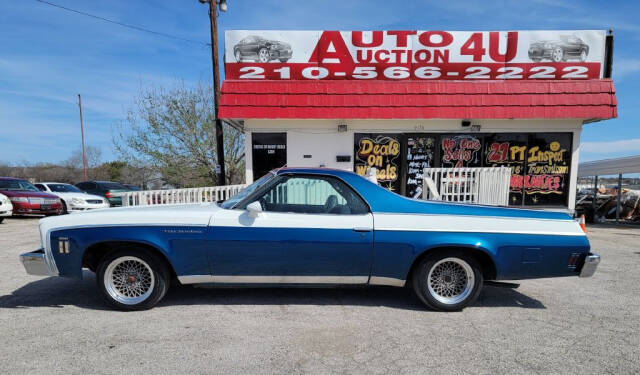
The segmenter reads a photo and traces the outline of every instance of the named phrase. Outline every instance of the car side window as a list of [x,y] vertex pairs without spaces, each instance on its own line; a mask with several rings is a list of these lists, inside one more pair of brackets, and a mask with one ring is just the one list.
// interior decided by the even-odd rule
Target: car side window
[[36,184],[34,185],[37,189],[38,187],[38,190],[43,191],[47,191],[47,190],[44,185],[40,184]]
[[361,197],[342,181],[336,178],[325,176],[284,176],[273,186],[254,200],[260,202],[263,210],[269,212],[282,212],[312,214],[337,214],[341,215],[358,214],[368,213],[368,207]]

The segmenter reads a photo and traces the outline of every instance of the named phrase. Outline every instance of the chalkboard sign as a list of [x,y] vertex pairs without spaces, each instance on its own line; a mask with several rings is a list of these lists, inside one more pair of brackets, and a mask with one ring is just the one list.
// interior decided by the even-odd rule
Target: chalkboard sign
[[390,133],[354,133],[354,171],[360,175],[365,175],[367,168],[372,167],[376,168],[377,172],[377,180],[380,185],[394,192],[400,193],[401,185],[400,175],[402,135]]
[[529,135],[529,139],[526,160],[526,170],[523,183],[525,195],[525,205],[563,205],[567,203],[571,161],[572,133],[534,133]]
[[423,169],[433,167],[436,155],[437,139],[436,135],[418,134],[406,134],[406,140],[407,147],[406,150],[406,162],[405,181],[406,185],[405,189],[407,197],[418,198],[422,197],[423,187]]
[[441,167],[449,168],[453,167],[457,168],[466,167],[482,167],[482,136],[478,136],[470,134],[449,134],[441,136],[440,143],[440,149]]
[[528,134],[516,133],[499,133],[485,136],[484,166],[491,167],[510,167],[512,171],[510,187],[509,202],[510,205],[521,205],[523,200],[523,181],[525,173],[525,165],[528,141]]

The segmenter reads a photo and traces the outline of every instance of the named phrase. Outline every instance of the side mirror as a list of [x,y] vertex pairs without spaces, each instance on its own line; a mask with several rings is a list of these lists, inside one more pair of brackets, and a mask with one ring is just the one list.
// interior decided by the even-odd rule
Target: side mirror
[[246,206],[247,211],[249,212],[249,216],[253,218],[254,218],[258,217],[263,210],[261,205],[258,201],[254,201]]

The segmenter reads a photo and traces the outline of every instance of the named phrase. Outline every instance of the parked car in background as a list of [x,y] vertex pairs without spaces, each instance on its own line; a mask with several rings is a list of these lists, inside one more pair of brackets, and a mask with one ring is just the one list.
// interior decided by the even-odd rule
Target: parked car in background
[[596,270],[600,257],[590,252],[589,240],[578,223],[565,213],[409,199],[394,193],[352,172],[322,168],[283,168],[265,175],[233,197],[221,203],[133,207],[93,211],[42,220],[39,228],[44,248],[20,256],[28,274],[55,275],[82,279],[84,267],[96,272],[97,289],[109,305],[120,310],[138,310],[151,308],[161,300],[175,277],[183,284],[339,285],[344,284],[403,286],[409,283],[420,300],[433,309],[448,311],[459,310],[472,303],[480,294],[484,280],[502,280],[573,276],[590,277]]
[[292,52],[291,45],[287,43],[275,40],[268,40],[259,36],[251,35],[253,36],[248,36],[238,42],[234,47],[234,56],[237,62],[241,62],[245,59],[252,59],[256,62],[267,63],[272,60],[278,60],[283,63],[287,62],[292,56]]
[[27,181],[22,179],[6,177],[0,177],[0,192],[8,197],[12,203],[14,216],[19,215],[57,215],[62,213],[62,205],[61,201],[57,196],[39,191],[37,188]]
[[115,193],[131,191],[126,187],[118,182],[104,181],[86,181],[74,185],[81,190],[89,194],[98,195],[107,198],[111,206],[122,206],[122,201],[121,197],[116,196],[112,195]]
[[577,59],[582,62],[586,61],[589,51],[589,46],[586,44],[579,38],[573,35],[561,36],[560,40],[545,40],[532,43],[530,45],[528,53],[530,59],[535,62],[539,62],[543,59],[548,59],[554,62],[559,62],[566,61],[570,59]]
[[0,223],[2,223],[5,217],[8,217],[12,216],[13,211],[13,207],[11,202],[7,196],[3,194],[0,194]]
[[142,189],[142,188],[136,185],[132,184],[122,184],[131,191],[141,191]]
[[73,185],[64,183],[50,182],[35,183],[35,186],[41,191],[53,194],[57,196],[61,199],[63,207],[63,212],[66,213],[89,210],[92,209],[106,208],[110,207],[109,201],[106,198],[96,195],[85,193]]

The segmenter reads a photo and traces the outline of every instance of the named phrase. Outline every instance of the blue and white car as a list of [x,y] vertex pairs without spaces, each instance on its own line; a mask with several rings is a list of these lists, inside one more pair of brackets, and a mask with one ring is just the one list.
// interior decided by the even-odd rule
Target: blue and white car
[[477,298],[485,280],[502,280],[573,276],[592,276],[601,257],[591,253],[587,237],[577,222],[564,213],[412,200],[393,193],[351,172],[327,169],[285,168],[267,174],[230,199],[221,203],[153,206],[110,209],[42,219],[40,225],[42,249],[20,256],[28,274],[83,278],[83,267],[95,272],[99,291],[109,305],[120,310],[149,309],[160,301],[175,278],[182,284],[244,285],[341,285],[345,284],[411,286],[422,301],[433,309],[448,311],[463,309]]

